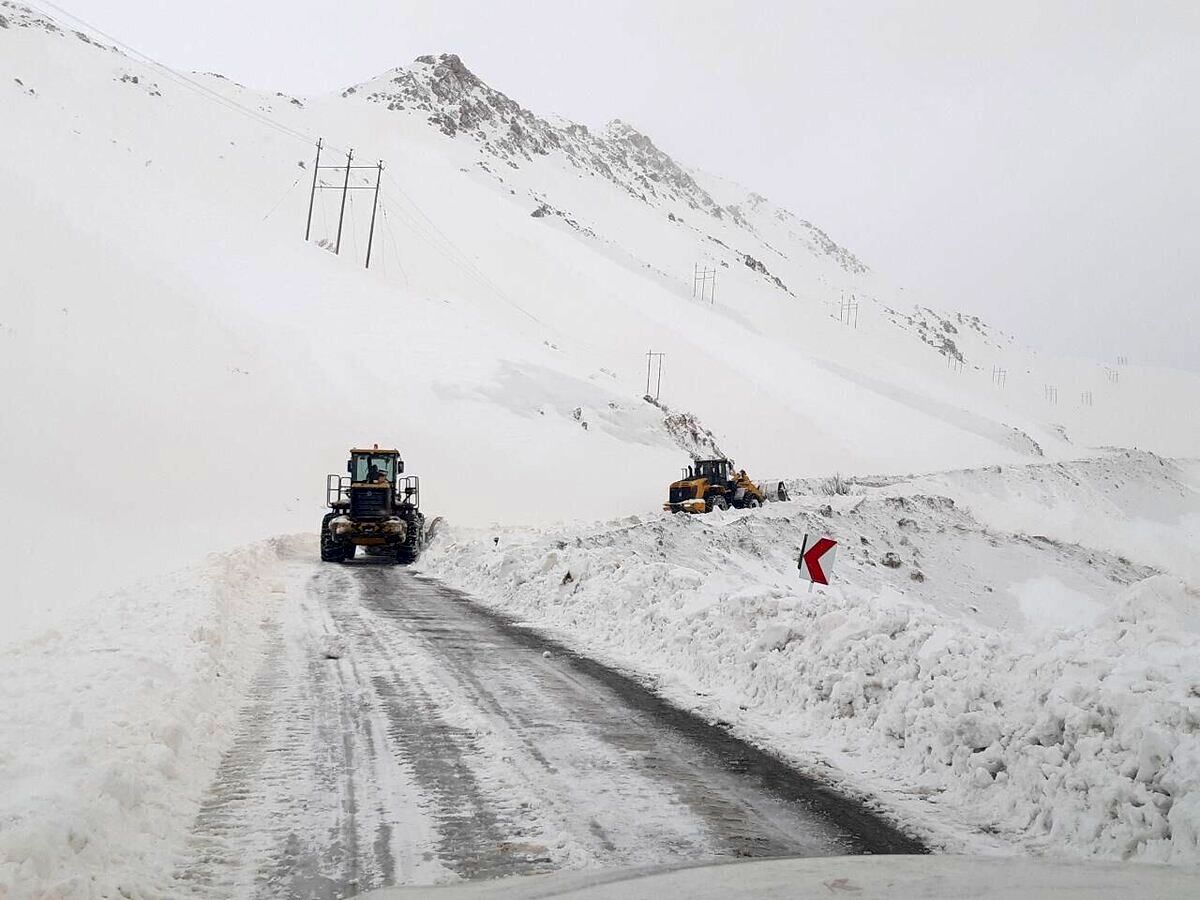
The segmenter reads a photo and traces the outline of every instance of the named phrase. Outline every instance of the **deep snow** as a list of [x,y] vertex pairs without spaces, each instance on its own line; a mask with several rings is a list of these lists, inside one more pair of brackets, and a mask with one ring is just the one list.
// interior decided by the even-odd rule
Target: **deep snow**
[[[6,515],[0,530],[3,702],[0,885],[119,886],[126,872],[153,870],[190,820],[244,693],[275,561],[264,536],[316,528],[325,472],[339,470],[350,443],[397,443],[423,484],[426,509],[458,524],[428,565],[486,598],[659,679],[665,692],[697,702],[789,753],[815,747],[920,821],[935,798],[953,820],[1037,847],[1195,860],[1195,609],[1198,464],[1138,456],[1018,469],[1014,463],[1068,460],[1106,446],[1135,446],[1177,458],[1200,455],[1196,374],[1048,358],[969,318],[919,309],[816,227],[731,182],[678,165],[625,125],[580,138],[569,123],[544,127],[497,100],[509,118],[464,124],[496,96],[472,82],[435,109],[368,99],[369,91],[297,100],[206,75],[180,79],[0,0],[0,114],[8,141],[0,159],[0,399],[0,459]],[[798,479],[838,472],[885,472],[882,488],[705,520],[665,520],[655,511],[686,454],[674,435],[694,422],[757,477]],[[354,195],[341,257],[301,241],[316,134],[333,162],[345,148],[387,165],[373,269],[360,267],[369,218],[365,191]],[[839,559],[839,587],[797,596],[789,556],[801,531],[827,523],[872,541]],[[662,401],[684,418],[667,427],[662,410],[642,401],[647,349],[666,351]],[[716,303],[706,306],[691,297],[694,266],[718,270]],[[332,238],[337,192],[319,195],[314,239]],[[530,124],[545,153],[506,143],[513,117]],[[836,319],[842,294],[860,298],[857,329]],[[870,565],[885,542],[906,561],[897,571]],[[439,77],[437,60],[406,67],[421,84]],[[616,524],[551,526],[551,522],[623,516]]]
[[[0,104],[10,141],[0,165],[9,239],[0,242],[0,464],[6,502],[24,514],[4,521],[6,640],[29,634],[133,576],[183,566],[205,552],[313,526],[320,514],[322,475],[339,468],[350,443],[397,443],[424,481],[428,508],[464,524],[551,521],[649,511],[684,456],[643,396],[647,349],[666,352],[662,400],[712,429],[720,446],[756,474],[802,475],[844,471],[912,472],[1074,455],[1096,444],[1135,445],[1174,455],[1200,453],[1200,423],[1174,412],[1200,385],[1195,375],[1130,366],[1113,383],[1100,365],[1035,355],[974,320],[923,312],[814,226],[736,184],[681,166],[626,124],[582,136],[578,125],[545,122],[444,59],[412,64],[341,95],[301,100],[198,74],[187,82],[4,1],[0,45]],[[324,135],[326,164],[353,145],[358,161],[387,163],[372,270],[363,270],[370,192],[351,195],[341,257],[302,242],[315,135]],[[314,241],[334,238],[339,192],[322,191],[314,215]],[[718,271],[716,303],[708,306],[691,297],[696,264]],[[857,329],[829,315],[843,292],[861,298]],[[63,511],[70,511],[72,566],[56,565]],[[947,340],[967,362],[960,373],[946,366]],[[1043,400],[1048,382],[1060,385],[1059,406]],[[1008,370],[1003,388],[991,383],[996,364]],[[533,217],[544,204],[562,213]]]
[[[798,492],[791,502],[694,518],[661,514],[551,529],[448,530],[422,561],[429,571],[536,627],[548,627],[585,653],[602,656],[652,679],[658,689],[811,767],[830,763],[850,776],[848,787],[888,798],[898,816],[949,849],[995,850],[994,838],[1035,851],[1200,863],[1200,594],[1190,572],[1194,568],[1200,493],[1186,470],[1150,454],[1120,454],[1100,459],[954,473],[869,486],[854,483],[846,496]],[[805,534],[830,534],[841,543],[832,586],[808,592],[799,580],[795,561]],[[997,496],[1039,498],[1045,516],[1033,528],[1010,530],[992,517]],[[1178,553],[1127,539],[1150,530],[1175,540]],[[1060,524],[1069,513],[1089,526],[1083,544],[1059,539],[1072,529]],[[900,559],[893,569],[882,562],[889,552]]]
[[280,553],[311,544],[307,537],[298,543],[280,538],[210,558],[204,564],[106,594],[96,609],[0,654],[0,773],[0,895],[61,897],[162,896],[173,861],[194,818],[202,794],[234,732],[248,684],[258,665],[264,623],[284,590],[278,574]]

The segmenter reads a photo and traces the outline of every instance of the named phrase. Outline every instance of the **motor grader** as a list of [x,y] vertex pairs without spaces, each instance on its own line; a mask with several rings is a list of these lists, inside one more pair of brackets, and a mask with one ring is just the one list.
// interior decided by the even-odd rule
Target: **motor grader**
[[704,513],[717,509],[758,507],[766,501],[765,495],[743,470],[734,471],[731,460],[721,459],[696,460],[682,470],[682,478],[670,485],[668,502],[664,504],[664,510],[673,512]]
[[412,563],[426,544],[425,518],[420,509],[420,485],[418,476],[404,476],[404,463],[397,449],[381,449],[376,444],[370,449],[351,448],[346,475],[334,474],[327,475],[326,504],[331,510],[322,520],[320,538],[320,553],[322,561],[345,562],[354,558],[358,547],[362,547],[367,555],[386,557],[397,563]]

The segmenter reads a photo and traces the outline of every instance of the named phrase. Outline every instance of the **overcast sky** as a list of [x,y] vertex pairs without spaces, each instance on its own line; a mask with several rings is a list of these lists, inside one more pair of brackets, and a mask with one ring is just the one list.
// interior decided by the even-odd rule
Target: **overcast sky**
[[630,121],[680,160],[732,178],[810,219],[923,302],[981,314],[1031,344],[1090,357],[1200,367],[1200,2],[843,2],[622,0],[515,2],[464,0],[57,0],[61,6],[175,68],[220,72],[252,86],[303,94],[340,89],[425,53],[457,52],[480,77],[539,114],[555,113],[595,126],[617,117]]

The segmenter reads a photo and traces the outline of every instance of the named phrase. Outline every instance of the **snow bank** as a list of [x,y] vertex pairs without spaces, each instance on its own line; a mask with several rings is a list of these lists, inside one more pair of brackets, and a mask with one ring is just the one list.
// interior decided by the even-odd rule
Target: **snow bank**
[[0,738],[0,770],[4,775],[0,801],[0,896],[163,896],[176,852],[237,722],[242,695],[256,667],[278,559],[290,542],[283,538],[211,558],[205,565],[109,595],[88,620],[38,634],[0,657],[0,708],[5,712]]
[[[627,131],[613,135],[611,165],[589,177],[563,152],[514,154],[505,122],[449,138],[420,104],[375,102],[396,91],[395,77],[428,88],[429,67],[419,64],[347,93],[300,100],[196,75],[205,88],[255,111],[252,117],[6,0],[9,28],[0,28],[0,119],[11,139],[0,159],[3,219],[18,238],[0,242],[0,455],[5,506],[24,513],[0,524],[6,582],[0,645],[75,614],[99,592],[271,534],[315,528],[322,514],[324,474],[339,468],[349,443],[400,443],[429,510],[477,526],[500,520],[542,525],[584,509],[603,517],[653,510],[663,478],[688,461],[675,441],[705,436],[757,474],[932,470],[1075,455],[1077,446],[1131,444],[1176,454],[1200,452],[1200,418],[1179,415],[1200,386],[1197,374],[1124,367],[1117,384],[1093,363],[1048,358],[1000,341],[977,320],[897,312],[906,295],[866,272],[815,227],[743,189],[697,174],[723,210],[704,213],[650,169],[636,174]],[[362,267],[373,207],[364,191],[348,196],[340,256],[324,252],[342,220],[339,191],[318,191],[306,244],[314,147],[298,133],[326,137],[326,165],[354,146],[358,159],[386,161],[370,270]],[[674,418],[644,402],[648,349],[666,353],[661,399]],[[64,509],[76,517],[72,566],[58,566],[52,541]],[[698,263],[720,272],[716,303],[696,303],[692,280]],[[861,322],[850,330],[829,313],[843,293],[862,297]],[[459,86],[431,102],[483,102],[496,95],[480,84],[464,99]],[[534,125],[552,146],[600,138]],[[189,512],[169,529],[146,529],[170,508]],[[946,367],[948,341],[969,360],[960,372]],[[1064,402],[1077,391],[1095,392],[1095,407]],[[1046,384],[1060,385],[1064,404],[1046,405]],[[1009,372],[1003,391],[991,382],[996,365]],[[563,215],[531,217],[543,202]],[[127,552],[129,533],[140,534],[139,554]]]
[[[1159,574],[1096,551],[984,528],[947,500],[919,503],[900,486],[842,498],[840,511],[820,495],[755,511],[693,518],[656,516],[554,531],[445,532],[425,560],[430,571],[530,623],[559,631],[571,644],[658,679],[659,688],[802,760],[819,748],[850,773],[926,799],[925,819],[951,819],[1033,850],[1200,863],[1200,594],[1175,574]],[[797,581],[794,558],[804,533],[832,532],[844,543],[834,587],[809,593]],[[1034,590],[1014,577],[1014,590],[992,589],[1006,571],[1049,578]],[[897,569],[880,564],[887,551],[902,555]],[[1088,614],[1064,627],[1083,602]]]
[[1166,459],[1153,453],[1115,449],[1091,458],[1041,466],[993,467],[934,475],[910,481],[910,490],[946,493],[969,507],[976,516],[1003,529],[1048,535],[1061,540],[1081,543],[1180,574],[1192,583],[1200,583],[1200,484],[1190,470],[1194,463]]

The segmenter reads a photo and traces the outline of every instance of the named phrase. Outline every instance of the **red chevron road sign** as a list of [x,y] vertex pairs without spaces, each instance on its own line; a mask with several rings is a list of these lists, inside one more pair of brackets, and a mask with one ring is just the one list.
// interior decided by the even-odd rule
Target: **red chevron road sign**
[[798,562],[800,578],[817,584],[828,585],[836,552],[837,542],[827,537],[820,537],[810,547],[806,533]]

